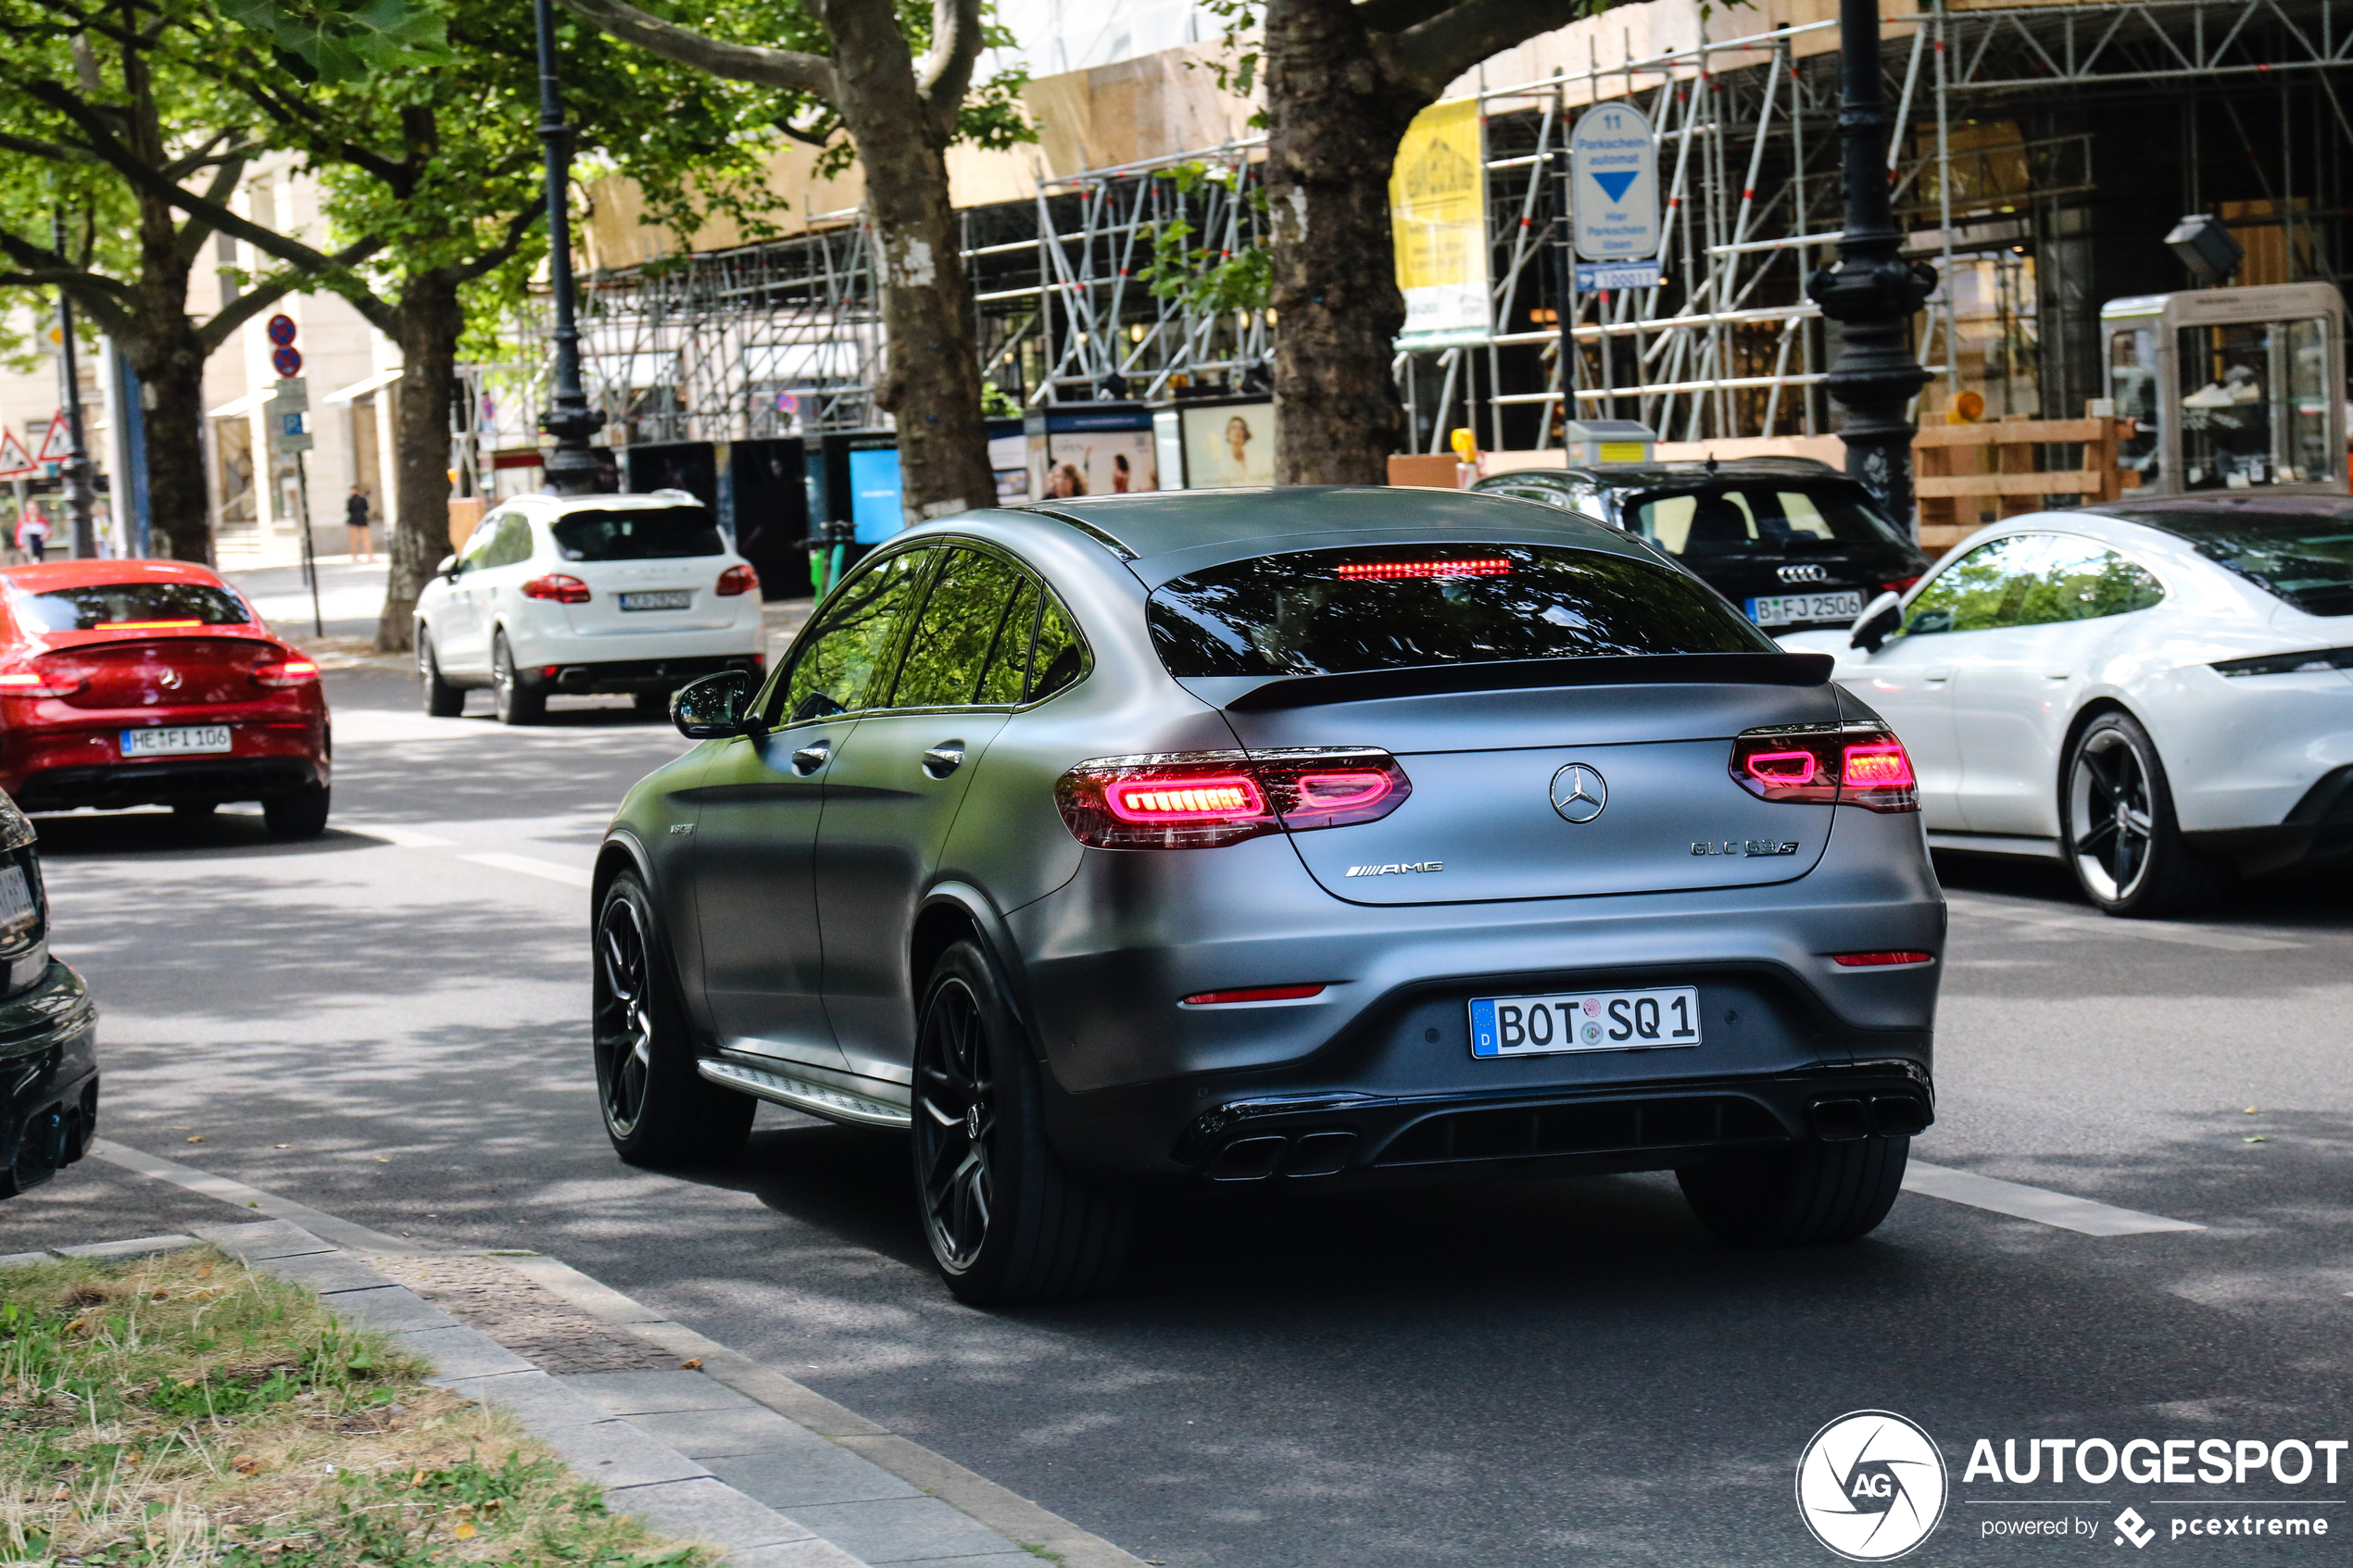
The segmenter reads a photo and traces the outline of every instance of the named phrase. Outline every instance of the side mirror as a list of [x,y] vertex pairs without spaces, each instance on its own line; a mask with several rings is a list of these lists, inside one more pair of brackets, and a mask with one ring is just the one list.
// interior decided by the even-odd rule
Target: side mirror
[[1894,592],[1885,592],[1869,603],[1851,628],[1850,646],[1875,654],[1900,628],[1904,620],[1901,596]]
[[458,558],[454,554],[443,557],[434,570],[435,574],[442,577],[454,580],[459,571]]
[[674,694],[671,706],[672,720],[682,735],[694,740],[732,737],[746,732],[745,713],[752,690],[749,673],[742,671],[724,671],[692,681]]

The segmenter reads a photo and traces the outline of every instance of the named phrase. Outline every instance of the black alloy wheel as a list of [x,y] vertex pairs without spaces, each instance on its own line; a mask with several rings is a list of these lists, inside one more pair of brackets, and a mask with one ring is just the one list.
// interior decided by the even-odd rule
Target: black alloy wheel
[[493,664],[494,715],[501,724],[524,725],[537,723],[544,717],[547,696],[545,690],[523,685],[504,631],[494,633]]
[[606,891],[596,926],[592,997],[592,1043],[600,1109],[608,1135],[618,1155],[628,1163],[652,1166],[723,1161],[742,1148],[757,1108],[750,1098],[705,1081],[699,1075],[649,898],[635,872],[623,872]]
[[1044,1135],[1040,1085],[1025,1032],[1001,996],[993,972],[978,947],[968,941],[952,945],[936,966],[924,998],[914,1064],[912,1146],[919,1213],[937,1264],[953,1295],[974,1305],[1006,1305],[1083,1297],[1102,1288],[1117,1273],[1132,1223],[1132,1203],[1125,1191],[1076,1181],[1064,1171]]
[[423,623],[416,625],[414,640],[422,691],[423,709],[429,717],[457,717],[462,714],[465,698],[464,690],[446,681],[440,671],[430,636]]
[[2098,715],[2082,731],[2070,749],[2061,795],[2061,822],[2065,856],[2085,895],[2109,915],[2144,918],[2181,912],[2211,900],[2231,883],[2232,868],[2190,849],[2178,828],[2162,763],[2145,729],[2129,714],[2115,709]]
[[1677,1172],[1678,1182],[1697,1219],[1722,1242],[1745,1247],[1811,1246],[1851,1242],[1872,1231],[1884,1218],[1899,1194],[1908,1157],[1908,1137],[1897,1135],[1829,1141],[1806,1137],[1785,1148],[1726,1155]]

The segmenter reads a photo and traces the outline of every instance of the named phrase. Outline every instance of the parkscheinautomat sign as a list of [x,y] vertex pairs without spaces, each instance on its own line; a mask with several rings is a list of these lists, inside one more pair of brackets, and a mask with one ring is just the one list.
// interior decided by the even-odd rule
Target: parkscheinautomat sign
[[2233,1547],[2271,1554],[2282,1549],[2344,1549],[2346,1497],[2347,1438],[2303,1436],[1976,1436],[1970,1439],[1956,1488],[1943,1449],[1919,1424],[1894,1411],[1850,1411],[1819,1428],[1800,1454],[1795,1479],[1796,1505],[1806,1528],[1827,1551],[1852,1562],[1883,1562],[1904,1558],[1943,1529],[1955,1548],[1969,1542],[2009,1549],[1994,1561],[2019,1562],[2020,1548],[2070,1540],[2134,1552],[2189,1543],[2207,1549],[2207,1560]]

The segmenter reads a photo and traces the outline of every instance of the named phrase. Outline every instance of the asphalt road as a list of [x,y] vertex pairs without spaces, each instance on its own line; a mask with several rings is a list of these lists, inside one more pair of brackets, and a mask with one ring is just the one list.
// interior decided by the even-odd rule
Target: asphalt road
[[[1829,1563],[1792,1502],[1793,1466],[1817,1427],[1858,1408],[1898,1411],[1937,1436],[1953,1469],[1950,1512],[1916,1562],[2117,1561],[2108,1520],[2120,1509],[2204,1496],[2353,1525],[2353,1455],[2334,1486],[1991,1486],[1960,1474],[1976,1437],[2347,1438],[2353,1085],[2346,1070],[2353,985],[2353,901],[2339,881],[2257,888],[2196,926],[2103,921],[2053,872],[1947,863],[1955,916],[1940,1038],[1941,1118],[1915,1157],[2208,1227],[2100,1237],[1908,1193],[1876,1236],[1842,1249],[1742,1254],[1710,1243],[1664,1177],[1575,1180],[1342,1199],[1237,1198],[1162,1204],[1125,1287],[1098,1302],[988,1315],[952,1303],[928,1271],[898,1139],[764,1110],[749,1151],[729,1171],[682,1178],[620,1166],[599,1132],[588,1065],[585,869],[625,784],[683,743],[617,705],[561,698],[545,729],[423,719],[405,676],[359,669],[329,676],[337,720],[336,827],[316,843],[272,845],[254,815],[185,826],[158,812],[43,820],[58,947],[103,998],[107,1135],[385,1231],[447,1245],[551,1252],[1139,1553],[1172,1565]],[[220,1204],[90,1160],[0,1210],[0,1250],[219,1222]],[[2341,1561],[2343,1540],[2159,1538],[2147,1549],[2175,1562]],[[1992,1521],[2074,1515],[2100,1527],[2065,1539],[1986,1537]]]

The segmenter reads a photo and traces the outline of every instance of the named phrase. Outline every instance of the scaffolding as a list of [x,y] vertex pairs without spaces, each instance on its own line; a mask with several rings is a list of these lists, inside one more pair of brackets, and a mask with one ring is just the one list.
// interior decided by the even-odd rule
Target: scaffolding
[[[1489,448],[1556,445],[1562,411],[1639,420],[1672,441],[1828,433],[1835,416],[1823,390],[1834,331],[1806,296],[1806,273],[1833,258],[1843,202],[1836,129],[1837,60],[1818,22],[1790,27],[1478,91],[1492,281],[1487,328],[1471,342],[1395,356],[1416,446],[1441,452],[1453,427],[1470,426]],[[2098,186],[2094,132],[2053,109],[2132,93],[2181,98],[2182,211],[2200,209],[2199,149],[2236,137],[2271,207],[2245,221],[2280,229],[2289,270],[2334,282],[2353,129],[2329,68],[2353,64],[2353,3],[2342,0],[2091,0],[2004,10],[1928,8],[1899,22],[1884,58],[1898,131],[1888,163],[1907,255],[1936,263],[1942,281],[1917,333],[1940,400],[1972,376],[1997,389],[1996,412],[2032,413],[2097,381],[2075,349],[2098,304],[2061,297],[2049,260],[2073,243],[2067,222]],[[963,251],[978,312],[982,370],[998,412],[1110,397],[1149,400],[1266,390],[1276,325],[1267,312],[1153,283],[1179,247],[1227,261],[1266,243],[1262,141],[1239,141],[1040,182],[1033,200],[965,210]],[[888,427],[874,398],[886,354],[869,228],[852,212],[820,216],[807,233],[726,252],[686,257],[587,280],[580,313],[586,381],[619,444],[723,441]],[[1611,100],[1641,107],[1656,128],[1667,235],[1658,286],[1583,293],[1565,288],[1553,241],[1554,160],[1581,108]],[[2249,130],[2249,92],[2282,94],[2277,153],[2259,154]]]

